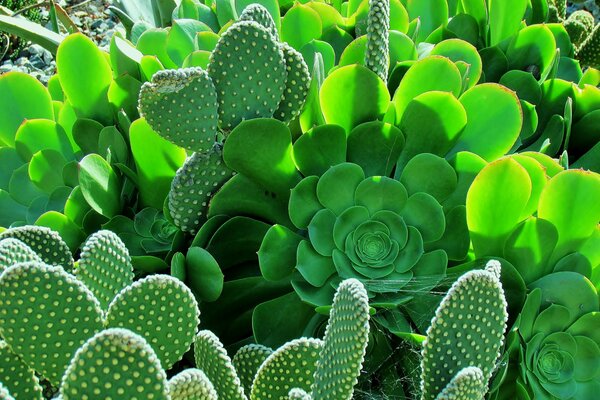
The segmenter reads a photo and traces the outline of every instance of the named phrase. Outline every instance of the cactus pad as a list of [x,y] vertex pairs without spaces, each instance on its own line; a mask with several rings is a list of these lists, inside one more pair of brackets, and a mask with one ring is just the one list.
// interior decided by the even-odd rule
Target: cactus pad
[[15,354],[11,351],[6,342],[0,340],[0,385],[4,385],[6,389],[10,389],[11,395],[17,400],[42,400],[42,390],[37,377],[33,371]]
[[169,400],[166,375],[157,356],[153,350],[143,338],[125,329],[108,329],[99,333],[90,339],[77,351],[64,376],[61,387],[61,395],[64,400],[120,399],[135,400]]
[[389,63],[389,27],[390,21],[389,0],[369,0],[369,11],[367,21],[367,46],[365,56],[365,65],[379,76],[385,82],[387,82]]
[[302,338],[287,343],[278,349],[268,357],[259,369],[255,378],[250,398],[252,400],[287,400],[290,390],[296,388],[309,391],[314,380],[314,375],[323,345],[322,340]]
[[564,26],[570,37],[572,42],[575,46],[579,46],[587,38],[594,28],[595,21],[593,15],[584,10],[578,10],[571,14],[568,19],[564,21]]
[[259,24],[268,30],[271,34],[275,40],[279,40],[279,38],[277,30],[276,25],[272,17],[268,11],[265,7],[259,4],[254,3],[247,6],[242,12],[238,20],[239,21],[253,21]]
[[209,203],[212,197],[220,188],[223,184],[233,176],[233,172],[224,163],[220,150],[216,148],[207,153],[193,153],[178,171],[171,185],[168,203],[170,213],[176,226],[185,232],[195,233],[206,218]]
[[485,397],[487,383],[484,378],[482,371],[476,367],[466,367],[458,372],[440,394],[436,398],[435,400],[481,400]]
[[205,151],[211,149],[215,142],[217,133],[217,97],[214,85],[207,72],[199,67],[174,70],[167,70],[159,71],[153,76],[152,81],[144,84],[141,89],[139,103],[141,115],[145,117],[152,129],[171,142],[190,151]]
[[295,389],[291,389],[288,395],[288,399],[291,400],[312,400],[312,397],[307,393],[303,390],[298,388],[293,388]]
[[0,240],[0,273],[12,265],[22,262],[33,261],[42,262],[41,258],[28,246],[19,240],[12,238],[8,238],[6,239]]
[[367,292],[362,284],[357,279],[348,279],[341,283],[334,297],[333,304],[324,338],[324,345],[315,375],[312,396],[321,400],[350,400],[353,395],[353,390],[361,371],[369,336],[369,302]]
[[285,87],[286,75],[286,67],[283,54],[278,43],[268,30],[261,25],[253,21],[239,21],[230,26],[222,35],[211,55],[207,70],[215,85],[219,102],[218,110],[220,128],[228,132],[244,120],[256,118],[272,117],[282,98]]
[[588,66],[594,68],[600,68],[600,23],[594,29],[590,35],[582,44],[578,50],[576,56],[581,62],[583,66]]
[[169,382],[169,392],[172,400],[217,400],[217,394],[211,382],[201,370],[193,368],[185,370],[173,377]]
[[120,291],[133,282],[133,269],[127,248],[116,234],[110,231],[102,230],[91,235],[84,245],[74,274],[91,290],[99,301],[102,308],[106,310],[109,304],[117,294]]
[[289,122],[298,116],[302,110],[310,85],[310,73],[302,55],[286,43],[283,43],[281,46],[285,59],[287,73],[286,86],[284,92],[283,98],[274,114],[276,118],[284,122]]
[[8,391],[3,385],[1,381],[0,384],[0,400],[15,400],[15,398],[11,396],[11,395]]
[[233,364],[240,379],[246,393],[250,393],[253,381],[259,368],[262,364],[273,352],[271,348],[258,344],[249,344],[239,349],[233,358]]
[[198,333],[195,339],[194,346],[194,354],[197,367],[203,371],[213,384],[220,399],[237,400],[247,400],[243,389],[231,360],[222,344],[216,336],[211,331],[203,330]]
[[490,261],[485,270],[477,270],[468,272],[459,278],[450,289],[439,306],[427,332],[427,338],[423,345],[421,369],[422,400],[433,400],[450,382],[461,369],[471,366],[478,367],[482,372],[486,387],[495,365],[503,339],[507,318],[507,305],[500,279],[500,264],[496,261]]
[[111,328],[115,327],[128,329],[142,336],[152,347],[158,356],[164,369],[168,369],[188,351],[193,341],[199,322],[199,312],[198,305],[191,291],[179,280],[167,275],[152,275],[138,281],[124,289],[117,295],[109,306],[106,318],[106,325]]
[[68,246],[62,239],[58,233],[46,227],[28,225],[27,226],[11,228],[1,233],[0,234],[0,240],[7,238],[15,238],[26,244],[32,250],[38,254],[46,264],[53,265],[60,265],[68,272],[72,271],[73,263],[73,258]]
[[58,384],[74,353],[87,339],[102,329],[102,311],[97,300],[85,285],[59,267],[51,266],[41,263],[30,262],[13,265],[0,276],[0,332],[13,351],[26,363],[40,373],[54,385]]

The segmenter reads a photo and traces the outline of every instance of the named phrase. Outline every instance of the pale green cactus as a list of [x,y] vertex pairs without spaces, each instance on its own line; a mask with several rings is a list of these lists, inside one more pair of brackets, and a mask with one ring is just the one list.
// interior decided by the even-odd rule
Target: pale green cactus
[[251,392],[252,384],[258,370],[263,363],[273,352],[271,348],[258,344],[249,344],[239,349],[234,356],[232,362],[246,394]]
[[90,338],[75,354],[62,380],[60,391],[63,400],[121,399],[136,400],[170,400],[166,373],[162,367],[159,359],[153,349],[144,338],[126,329],[107,329]]
[[205,330],[199,332],[196,336],[194,344],[194,354],[197,367],[202,370],[213,384],[216,391],[220,399],[237,400],[247,400],[243,388],[234,366],[224,347],[214,333]]
[[437,396],[435,400],[482,400],[486,393],[487,387],[487,383],[481,370],[476,367],[466,367],[458,372],[439,395]]
[[127,248],[118,236],[111,231],[103,230],[92,234],[84,244],[80,257],[75,269],[75,276],[89,288],[99,301],[103,310],[107,309],[109,304],[119,292],[133,282],[133,268]]
[[583,42],[592,32],[594,28],[595,20],[592,14],[584,10],[578,10],[573,13],[565,20],[563,24],[570,37],[573,44],[577,49]]
[[207,72],[197,67],[184,69],[159,71],[152,77],[152,81],[144,84],[140,90],[139,106],[141,114],[155,131],[169,141],[190,151],[204,152],[210,150],[215,143],[217,136],[217,96],[214,85]]
[[33,370],[26,365],[17,355],[13,353],[6,342],[0,340],[0,388],[3,384],[8,392],[10,388],[11,395],[17,400],[42,400],[42,390],[38,379]]
[[181,372],[169,380],[169,392],[171,400],[217,400],[218,398],[216,390],[211,382],[204,373],[204,372],[196,368],[192,368]]
[[287,73],[285,88],[282,99],[277,109],[274,113],[274,117],[286,123],[288,123],[294,119],[300,114],[302,106],[307,95],[310,84],[310,74],[308,68],[301,54],[286,43],[281,45],[285,61]]
[[247,6],[242,12],[238,20],[241,21],[253,21],[261,25],[269,31],[275,40],[279,40],[279,36],[278,34],[276,25],[271,15],[262,5],[254,3]]
[[42,262],[42,260],[29,246],[17,239],[11,238],[8,238],[0,240],[0,273],[12,265],[22,262],[33,261]]
[[385,82],[387,82],[389,63],[389,36],[390,14],[390,7],[389,0],[369,0],[369,11],[367,21],[367,46],[365,56],[365,65],[379,76]]
[[187,159],[182,167],[178,170],[172,183],[168,198],[168,208],[175,225],[185,232],[195,233],[207,217],[208,204],[215,193],[223,184],[233,176],[233,171],[225,165],[220,148],[216,147],[205,153],[195,153]]
[[597,24],[592,32],[576,51],[576,56],[580,61],[583,66],[588,66],[594,68],[600,68],[600,24]]
[[73,264],[73,258],[70,249],[57,232],[46,227],[29,225],[27,226],[11,228],[6,230],[0,234],[0,240],[8,238],[13,238],[19,240],[25,244],[39,256],[46,264],[53,265],[59,265],[68,271],[72,270]]
[[482,372],[483,394],[487,392],[487,385],[496,364],[502,344],[508,316],[507,305],[500,279],[500,264],[496,261],[490,261],[484,270],[478,270],[467,272],[456,281],[445,296],[437,310],[430,326],[427,331],[427,338],[423,345],[421,368],[421,400],[434,400],[444,391],[448,396],[456,390],[452,388],[444,389],[455,379],[452,387],[470,388],[478,386],[473,383],[463,383],[471,378],[473,370],[466,370],[466,377],[458,377],[457,374],[466,367],[476,367]]

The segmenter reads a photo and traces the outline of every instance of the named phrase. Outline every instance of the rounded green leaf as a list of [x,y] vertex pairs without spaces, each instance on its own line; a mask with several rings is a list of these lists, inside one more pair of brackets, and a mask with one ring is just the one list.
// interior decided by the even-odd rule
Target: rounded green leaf
[[93,41],[82,34],[78,33],[69,36],[61,44],[56,55],[57,69],[61,85],[69,102],[79,117],[89,118],[107,124],[113,120],[113,114],[107,96],[108,90],[112,81],[112,71],[108,60],[105,55],[96,45]]
[[358,165],[350,163],[343,163],[331,168],[319,179],[316,190],[318,199],[321,204],[338,215],[348,208],[354,205],[354,193],[360,182],[364,180],[365,176],[363,171]]
[[402,79],[399,86],[394,95],[393,100],[396,112],[396,125],[400,123],[406,108],[411,101],[420,94],[431,91],[440,91],[449,92],[456,96],[460,94],[462,87],[462,77],[460,72],[454,63],[446,57],[438,56],[430,56],[417,62],[410,67]]
[[318,13],[310,7],[301,3],[296,3],[291,9],[286,12],[281,22],[281,40],[287,43],[298,51],[306,44],[312,40],[320,38],[322,31],[322,23]]
[[323,114],[327,123],[340,125],[348,133],[355,127],[364,122],[376,120],[386,112],[390,100],[389,93],[383,81],[374,73],[367,68],[359,65],[350,65],[336,70],[329,75],[322,84],[320,92],[320,103]]
[[467,88],[471,88],[477,84],[482,74],[482,62],[476,48],[467,42],[459,39],[448,39],[437,44],[432,50],[430,54],[433,55],[439,55],[447,57],[454,62],[462,61],[468,64],[469,66],[467,78]]
[[523,219],[522,215],[530,196],[532,186],[528,171],[512,158],[505,158],[489,164],[478,174],[468,192],[466,200],[467,212],[467,220],[476,257],[502,254],[505,240],[516,225]]
[[210,253],[199,247],[190,247],[187,253],[185,260],[187,283],[192,290],[199,299],[206,302],[211,302],[217,300],[222,292],[224,280],[224,276],[217,262]]
[[50,149],[42,150],[34,154],[30,161],[28,171],[30,179],[35,185],[46,193],[50,193],[57,188],[65,185],[62,172],[67,162],[60,152]]
[[554,36],[548,27],[544,25],[534,25],[523,28],[519,31],[511,41],[506,52],[506,55],[509,62],[509,68],[512,70],[525,70],[534,66],[538,68],[542,76],[546,75],[553,64],[556,51],[556,42]]
[[82,159],[79,164],[79,182],[82,193],[89,205],[97,212],[109,218],[111,218],[120,213],[121,207],[121,185],[118,177],[110,165],[100,156],[96,154],[90,154]]
[[406,5],[406,9],[411,20],[418,18],[420,23],[416,38],[416,42],[422,42],[435,30],[446,23],[448,18],[448,3],[444,0],[431,0],[427,1],[417,0],[408,0],[403,3]]
[[390,124],[379,121],[373,121],[361,124],[354,128],[349,134],[347,144],[347,160],[362,167],[366,176],[386,176],[390,175],[403,148],[404,144],[404,137],[400,129]]
[[15,148],[23,160],[29,161],[34,154],[41,150],[53,150],[61,154],[64,159],[69,160],[74,159],[73,149],[63,128],[53,121],[44,119],[28,119],[18,129],[15,139]]
[[18,72],[10,72],[0,76],[0,93],[2,93],[0,100],[0,142],[11,147],[14,145],[15,135],[20,125],[27,119],[54,119],[54,111],[50,95],[44,86],[36,79],[26,74]]
[[429,153],[424,153],[418,155],[411,159],[403,170],[400,180],[407,190],[409,195],[419,192],[423,192],[429,194],[441,203],[456,189],[457,183],[457,177],[456,173],[452,167],[445,159]]
[[304,176],[317,175],[321,175],[330,167],[346,161],[346,134],[342,128],[336,125],[322,125],[314,128],[300,136],[293,145],[293,150],[294,160],[299,170]]
[[[459,98],[467,114],[467,124],[458,141],[449,153],[453,154],[460,151],[470,151],[489,161],[494,160],[504,155],[512,148],[520,133],[523,119],[518,97],[511,91],[498,84],[486,83],[474,87],[466,92]],[[490,104],[495,105],[490,108]]]

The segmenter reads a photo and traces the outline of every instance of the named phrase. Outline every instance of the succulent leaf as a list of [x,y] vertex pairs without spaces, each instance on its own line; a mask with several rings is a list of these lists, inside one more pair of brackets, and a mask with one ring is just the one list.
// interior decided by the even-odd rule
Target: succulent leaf
[[279,45],[268,30],[261,25],[253,21],[239,21],[230,26],[220,38],[211,56],[207,70],[214,83],[219,101],[219,126],[225,131],[229,131],[244,120],[265,117],[272,117],[280,102],[284,93],[286,78],[286,66],[283,52]]
[[54,385],[58,384],[74,353],[87,339],[102,329],[103,317],[100,305],[89,289],[72,275],[65,272],[61,267],[51,266],[42,263],[28,262],[9,267],[0,277],[0,333],[11,348],[21,359],[41,374]]
[[269,399],[286,400],[291,389],[298,388],[308,392],[314,381],[314,375],[323,345],[322,340],[302,338],[287,343],[272,353],[259,368],[252,387],[250,400],[265,400]]
[[63,240],[58,233],[46,227],[29,225],[28,226],[18,227],[8,229],[0,234],[0,239],[11,238],[17,239],[24,243],[40,256],[44,262],[50,265],[60,265],[68,272],[72,269],[73,263],[73,258],[68,246]]
[[156,354],[150,345],[140,336],[128,330],[117,328],[104,330],[91,338],[78,350],[70,364],[63,378],[60,392],[63,400],[119,399],[142,400],[150,399],[157,400],[169,400],[167,377]]
[[169,380],[169,393],[172,400],[217,400],[217,394],[211,382],[201,370],[193,368],[184,370]]
[[240,400],[246,400],[243,387],[230,358],[222,344],[216,336],[210,331],[205,330],[199,332],[195,338],[194,347],[194,354],[197,367],[202,370],[213,384],[219,397],[223,399]]
[[164,368],[168,369],[188,351],[193,341],[199,322],[199,311],[197,302],[190,289],[177,279],[167,275],[151,275],[134,283],[123,290],[116,296],[109,306],[106,317],[106,326],[110,328],[126,328],[143,337],[152,347],[158,356]]
[[165,70],[159,71],[152,77],[152,81],[144,84],[140,92],[139,106],[142,115],[153,129],[163,137],[171,142],[188,150],[200,152],[210,150],[215,142],[217,134],[217,96],[214,85],[207,72],[198,67],[173,70]]
[[239,349],[234,356],[232,361],[246,394],[251,392],[252,384],[258,370],[262,364],[273,352],[271,348],[258,344],[249,344]]
[[353,279],[347,279],[340,284],[334,297],[333,304],[324,338],[324,344],[315,374],[312,395],[315,399],[326,400],[348,400],[352,398],[354,389],[360,374],[369,338],[369,301],[367,292],[360,281]]
[[107,230],[101,230],[90,236],[83,246],[80,258],[75,269],[75,276],[89,288],[99,301],[102,309],[106,310],[109,304],[119,292],[133,282],[133,269],[127,248],[116,234]]
[[42,262],[42,260],[29,246],[17,239],[11,238],[8,238],[0,240],[0,274],[7,268],[18,263],[31,261]]
[[471,366],[479,368],[482,372],[485,389],[495,367],[501,346],[508,316],[507,305],[500,279],[500,263],[492,259],[484,270],[475,270],[466,273],[456,281],[445,296],[437,310],[427,333],[427,338],[423,345],[421,368],[421,378],[422,400],[433,400],[443,391],[455,375],[465,368]]
[[26,365],[17,355],[13,353],[6,342],[0,340],[0,387],[4,386],[7,391],[10,388],[11,395],[17,400],[42,400],[42,390],[38,379],[33,370]]

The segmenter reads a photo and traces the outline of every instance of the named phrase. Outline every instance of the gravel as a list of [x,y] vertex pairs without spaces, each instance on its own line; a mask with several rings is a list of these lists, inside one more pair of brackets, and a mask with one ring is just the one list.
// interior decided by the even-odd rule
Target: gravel
[[[68,14],[81,31],[89,37],[101,48],[107,50],[110,44],[111,39],[116,30],[123,30],[122,26],[107,9],[109,0],[94,0],[81,2],[67,1],[62,0],[59,4],[67,10]],[[12,71],[20,71],[31,75],[46,85],[50,77],[56,73],[56,66],[53,55],[39,45],[31,44],[20,52],[15,60],[8,59],[0,62],[0,74]],[[48,9],[42,10],[43,20],[48,22]],[[51,29],[50,23],[46,22],[46,28]]]

